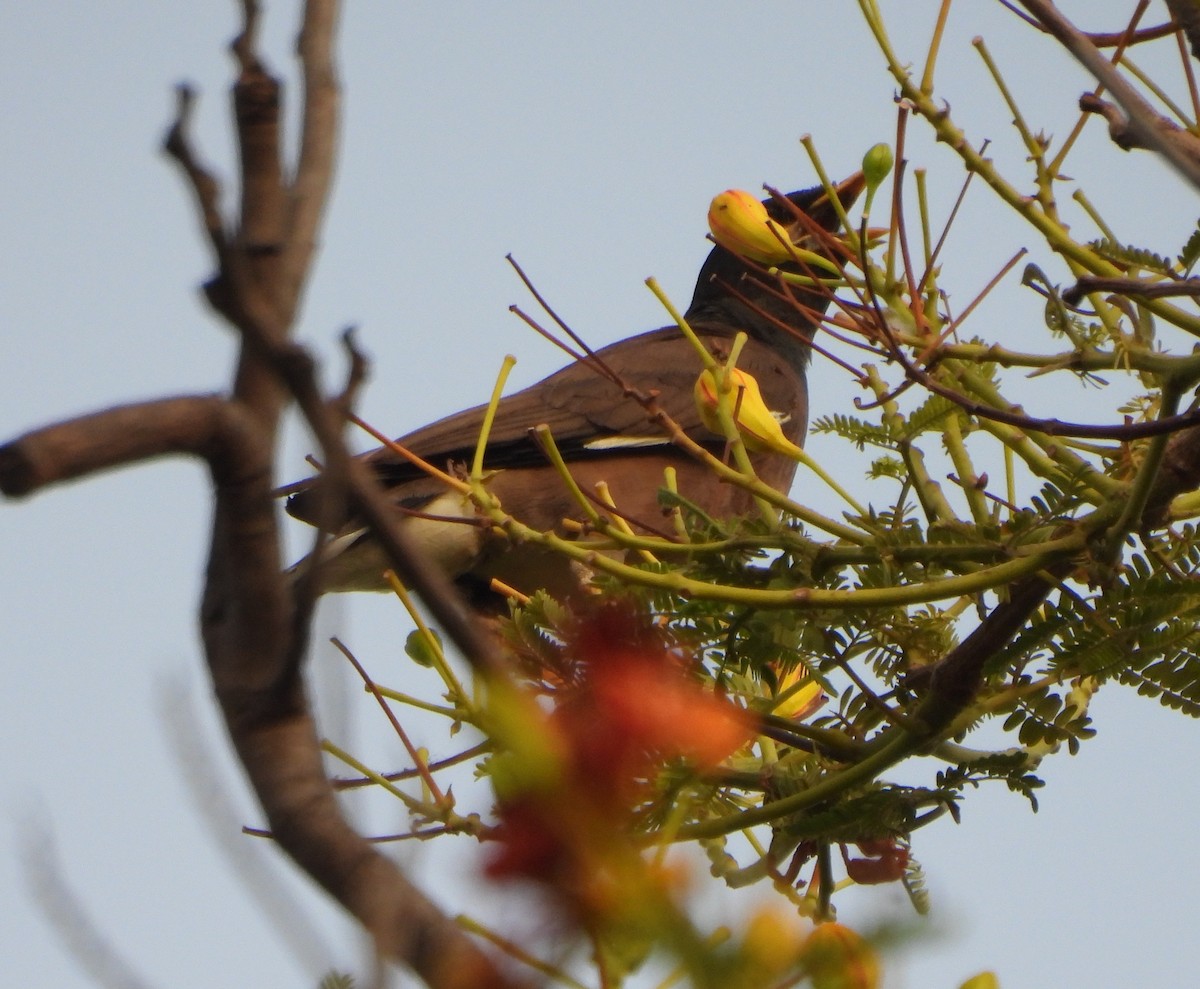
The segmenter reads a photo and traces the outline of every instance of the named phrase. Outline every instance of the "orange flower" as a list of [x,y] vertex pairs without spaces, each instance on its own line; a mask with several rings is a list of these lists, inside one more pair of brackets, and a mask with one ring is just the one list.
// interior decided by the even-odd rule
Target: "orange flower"
[[[633,847],[627,839],[642,794],[664,760],[682,758],[701,768],[711,768],[743,746],[753,734],[748,713],[705,690],[691,675],[684,658],[649,620],[627,605],[605,603],[568,629],[564,649],[571,675],[555,693],[557,707],[543,724],[527,726],[530,739],[552,738],[554,745],[528,743],[510,726],[508,751],[502,758],[518,765],[496,762],[499,824],[492,835],[502,846],[486,870],[496,877],[523,877],[549,883],[581,908],[595,870],[609,867],[614,856],[627,855]],[[536,771],[522,771],[522,762],[539,758]],[[517,782],[501,788],[502,779]]]
[[593,673],[591,693],[600,710],[598,716],[604,719],[615,733],[632,744],[663,756],[679,756],[701,768],[713,768],[748,741],[752,733],[748,716],[743,710],[706,692],[679,669],[647,656],[630,655],[597,668]]

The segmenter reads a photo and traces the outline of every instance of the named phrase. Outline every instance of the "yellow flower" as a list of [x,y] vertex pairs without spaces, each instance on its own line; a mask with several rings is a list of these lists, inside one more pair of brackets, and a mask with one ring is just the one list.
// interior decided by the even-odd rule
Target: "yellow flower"
[[735,254],[768,265],[775,265],[791,260],[793,256],[789,246],[792,242],[784,227],[770,218],[764,204],[749,192],[731,189],[721,193],[712,200],[708,214],[709,227],[717,243]]
[[808,672],[804,667],[799,666],[779,678],[778,687],[776,696],[781,698],[770,712],[780,717],[804,720],[813,714],[822,706],[827,698],[819,681],[808,679]]
[[[827,473],[801,448],[789,440],[783,432],[780,422],[766,405],[757,382],[753,376],[735,367],[727,369],[732,390],[730,397],[736,427],[747,450],[756,453],[771,451],[794,459],[814,472],[849,504],[859,515],[866,514],[865,508]],[[715,373],[706,369],[698,377],[694,387],[694,398],[699,416],[705,427],[718,436],[725,436],[718,413],[720,397],[720,388]]]
[[804,943],[804,931],[793,912],[784,912],[782,908],[763,906],[752,915],[747,925],[743,939],[742,949],[749,966],[759,977],[759,983],[775,982],[794,963]]
[[[755,378],[737,368],[730,368],[729,373],[732,388],[731,405],[735,413],[735,423],[745,445],[752,452],[774,451],[798,459],[802,459],[802,450],[784,435],[779,421],[767,407]],[[718,435],[724,435],[718,415],[719,385],[713,372],[706,370],[699,375],[694,388],[694,395],[698,412],[706,428]]]

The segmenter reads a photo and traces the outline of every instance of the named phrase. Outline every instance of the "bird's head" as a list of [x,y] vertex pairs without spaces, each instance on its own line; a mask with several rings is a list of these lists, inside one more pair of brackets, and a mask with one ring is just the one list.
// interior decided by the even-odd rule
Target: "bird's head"
[[[808,343],[815,329],[814,321],[789,299],[778,278],[768,274],[766,263],[754,260],[755,250],[736,252],[718,243],[711,251],[700,272],[692,301],[685,315],[690,322],[699,326],[721,326],[743,331],[785,353],[798,365],[808,359]],[[749,235],[760,237],[762,245],[788,253],[767,228],[767,222],[796,246],[821,254],[827,254],[811,225],[796,217],[795,212],[772,198],[761,201],[767,216],[761,219],[762,231]],[[788,194],[786,198],[821,229],[834,232],[840,223],[828,193],[820,186]],[[828,305],[829,293],[792,285],[790,292],[800,306],[823,312]],[[834,187],[842,207],[847,210],[866,185],[861,171]],[[813,275],[813,270],[791,260],[769,262],[781,271]],[[736,195],[727,192],[713,201],[714,212],[722,207],[722,197]]]

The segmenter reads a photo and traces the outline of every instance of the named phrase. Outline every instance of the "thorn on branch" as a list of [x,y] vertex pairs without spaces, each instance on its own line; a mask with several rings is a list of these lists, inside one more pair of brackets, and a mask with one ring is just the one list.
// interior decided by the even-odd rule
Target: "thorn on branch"
[[346,383],[337,401],[345,411],[353,411],[357,403],[357,394],[370,373],[370,360],[363,351],[359,349],[355,335],[358,327],[350,326],[342,332],[341,341],[349,361]]

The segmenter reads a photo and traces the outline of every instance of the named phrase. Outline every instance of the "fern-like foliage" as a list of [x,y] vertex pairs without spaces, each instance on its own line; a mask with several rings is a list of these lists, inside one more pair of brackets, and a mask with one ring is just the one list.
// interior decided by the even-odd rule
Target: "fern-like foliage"
[[915,911],[922,916],[928,915],[931,909],[931,902],[924,870],[915,857],[910,853],[902,880],[903,886]]
[[1170,259],[1145,248],[1122,244],[1104,238],[1089,242],[1087,246],[1109,260],[1128,268],[1137,268],[1167,276],[1174,276],[1174,265]]
[[855,417],[840,413],[818,417],[811,425],[811,430],[816,433],[831,433],[841,437],[862,450],[868,445],[890,450],[894,449],[900,437],[894,430],[883,424],[871,423]]
[[1178,257],[1178,263],[1184,276],[1189,276],[1196,263],[1200,258],[1200,222],[1198,222],[1197,227],[1192,233],[1182,248]]

